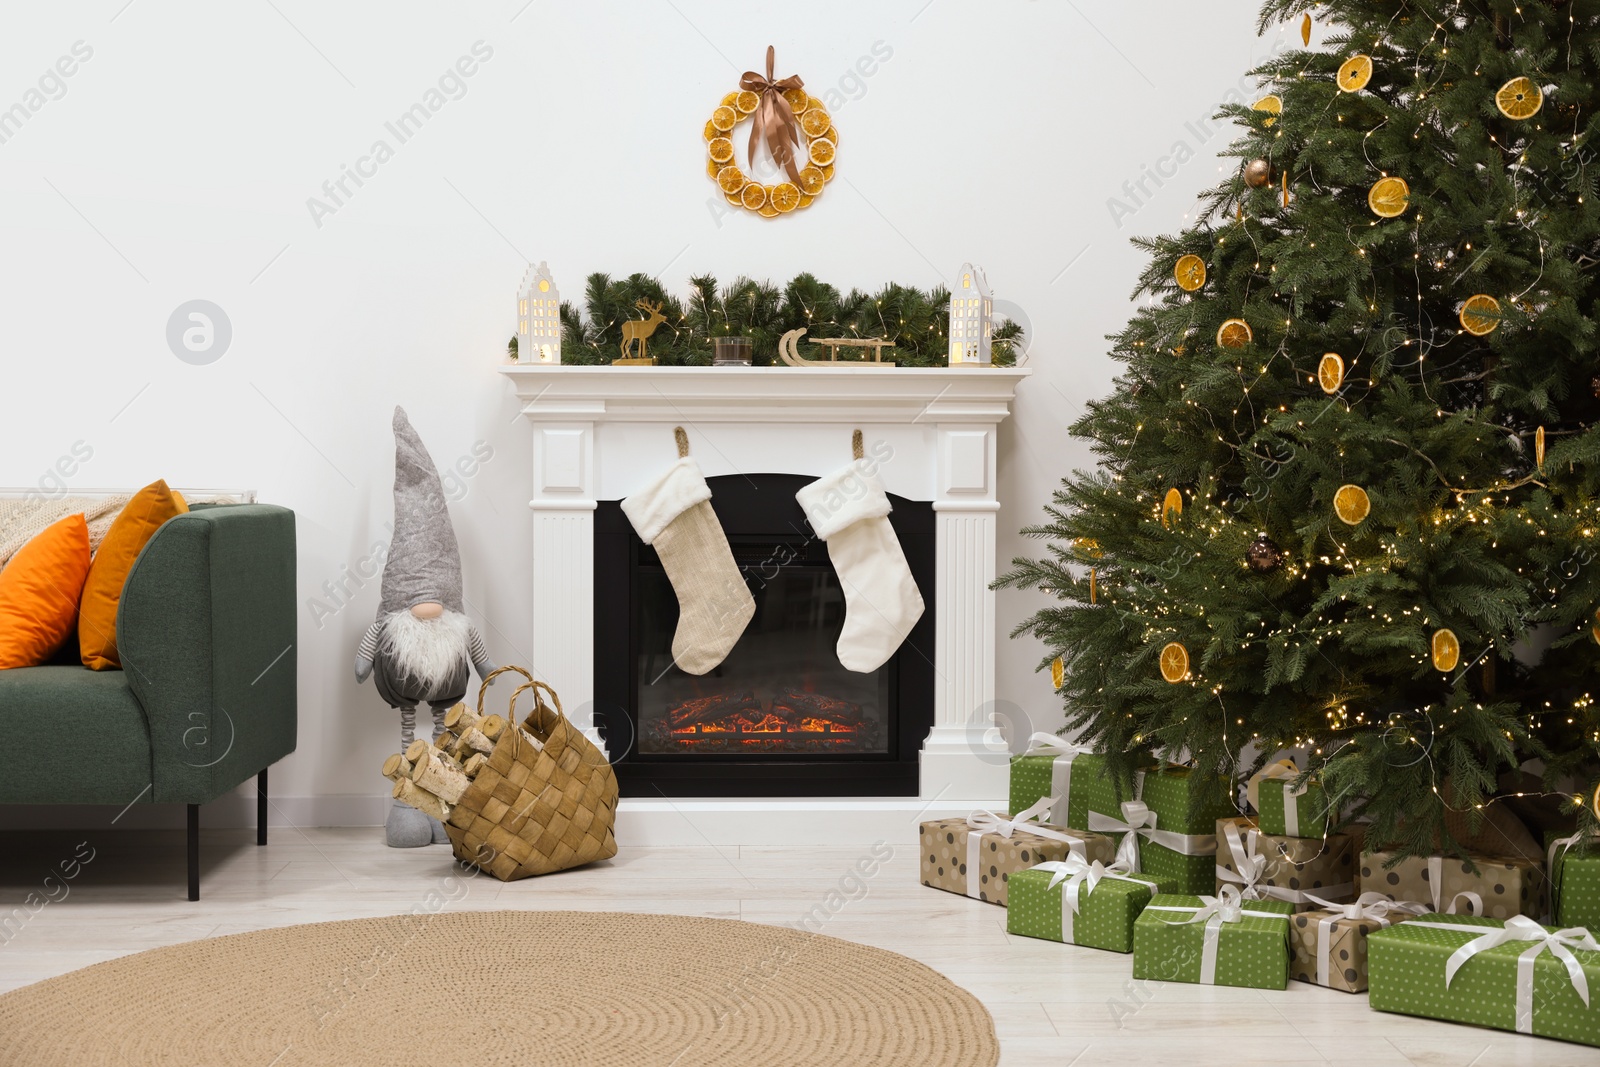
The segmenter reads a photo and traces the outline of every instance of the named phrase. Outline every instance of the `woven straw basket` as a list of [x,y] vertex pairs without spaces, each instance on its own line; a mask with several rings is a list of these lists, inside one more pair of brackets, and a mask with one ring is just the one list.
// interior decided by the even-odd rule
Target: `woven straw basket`
[[[495,669],[480,685],[477,711],[482,715],[486,690],[494,677],[512,670],[528,680],[512,693],[507,723],[489,758],[451,812],[446,828],[456,858],[508,881],[554,872],[614,856],[618,850],[612,833],[619,790],[615,773],[600,750],[565,718],[556,692],[519,667],[511,666]],[[516,700],[524,692],[532,692],[535,706],[516,729]],[[530,743],[523,730],[541,743],[542,748]],[[546,693],[555,708],[544,703]]]

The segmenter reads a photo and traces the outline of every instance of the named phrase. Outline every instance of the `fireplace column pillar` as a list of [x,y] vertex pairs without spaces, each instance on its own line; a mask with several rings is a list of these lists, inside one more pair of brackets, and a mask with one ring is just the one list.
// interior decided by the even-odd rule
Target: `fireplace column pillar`
[[535,421],[533,439],[534,498],[528,503],[534,514],[531,543],[533,580],[532,643],[528,652],[537,658],[528,665],[534,676],[555,688],[571,723],[604,749],[594,725],[593,690],[594,667],[593,562],[595,495],[594,423]]
[[994,723],[995,594],[989,587],[996,577],[995,544],[996,500],[996,425],[963,423],[938,426],[934,509],[936,513],[936,596],[934,725],[921,752],[920,791],[921,797],[992,802],[1006,798],[1010,751]]

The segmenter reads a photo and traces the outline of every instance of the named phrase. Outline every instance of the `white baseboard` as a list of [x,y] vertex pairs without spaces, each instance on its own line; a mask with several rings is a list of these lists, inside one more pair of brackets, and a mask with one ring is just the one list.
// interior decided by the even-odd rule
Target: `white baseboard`
[[[916,842],[919,821],[963,815],[980,806],[1003,812],[1004,800],[983,804],[967,800],[903,798],[841,798],[785,799],[757,798],[703,799],[625,798],[619,804],[616,835],[623,846],[865,846],[879,841],[904,845]],[[66,830],[118,828],[183,830],[186,822],[183,805],[137,804],[121,812],[114,806],[80,805],[0,805],[0,830]],[[390,803],[388,796],[326,795],[270,798],[269,824],[271,828],[380,826]],[[255,827],[256,805],[253,795],[230,794],[202,807],[202,829]]]

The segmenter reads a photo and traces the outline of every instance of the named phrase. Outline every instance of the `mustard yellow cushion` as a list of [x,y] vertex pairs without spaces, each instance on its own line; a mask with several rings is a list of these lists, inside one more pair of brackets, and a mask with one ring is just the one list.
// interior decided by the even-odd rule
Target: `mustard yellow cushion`
[[18,550],[0,573],[0,669],[44,665],[69,637],[78,612],[78,600],[90,567],[88,529],[82,513],[64,518],[43,530]]
[[93,558],[83,590],[79,613],[79,642],[82,663],[93,670],[120,669],[116,637],[116,621],[119,599],[129,571],[140,552],[159,527],[171,518],[189,511],[186,502],[161,479],[136,493],[113,523]]

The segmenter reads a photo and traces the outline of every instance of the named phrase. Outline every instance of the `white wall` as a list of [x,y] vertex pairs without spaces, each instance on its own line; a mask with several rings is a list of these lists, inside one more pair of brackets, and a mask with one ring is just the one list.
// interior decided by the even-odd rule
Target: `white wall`
[[[172,484],[253,487],[299,515],[301,743],[273,779],[279,797],[325,797],[286,808],[319,819],[370,808],[332,798],[379,793],[376,764],[396,744],[396,716],[350,676],[351,651],[377,605],[376,579],[319,627],[307,603],[386,538],[392,470],[391,407],[404,404],[441,466],[492,448],[454,506],[470,602],[497,660],[538,663],[528,644],[529,430],[495,368],[513,328],[513,293],[528,260],[547,259],[569,298],[589,271],[654,272],[678,292],[695,271],[782,279],[808,269],[844,288],[893,280],[932,286],[969,259],[984,266],[998,296],[1023,306],[1035,332],[1029,380],[1003,436],[1000,530],[1033,522],[1062,472],[1089,457],[1065,430],[1114,373],[1103,336],[1123,325],[1141,259],[1126,238],[1180,227],[1197,190],[1218,179],[1228,130],[1201,125],[1240,75],[1292,30],[1254,37],[1254,1],[1105,3],[814,0],[802,5],[718,0],[352,4],[100,0],[74,5],[7,5],[0,18],[0,109],[14,104],[79,40],[93,53],[0,146],[0,356],[4,361],[0,485],[34,485],[80,441],[94,453],[68,480],[74,487]],[[770,221],[726,214],[704,170],[701,124],[743,70],[761,65],[768,42],[778,45],[778,74],[800,72],[814,96],[838,92],[839,178],[803,216]],[[999,696],[1028,710],[1046,730],[1060,721],[1034,642],[1003,639],[1039,598],[1002,592]],[[211,365],[181,363],[166,344],[168,316],[192,298],[216,302],[233,325],[230,348]],[[493,53],[408,144],[384,130],[480,40]],[[397,150],[335,213],[314,221],[306,201],[381,138]],[[1123,186],[1159,164],[1171,175],[1129,200]],[[1002,561],[1034,547],[1011,531],[1000,538]],[[851,73],[875,49],[892,53],[858,82]]]

